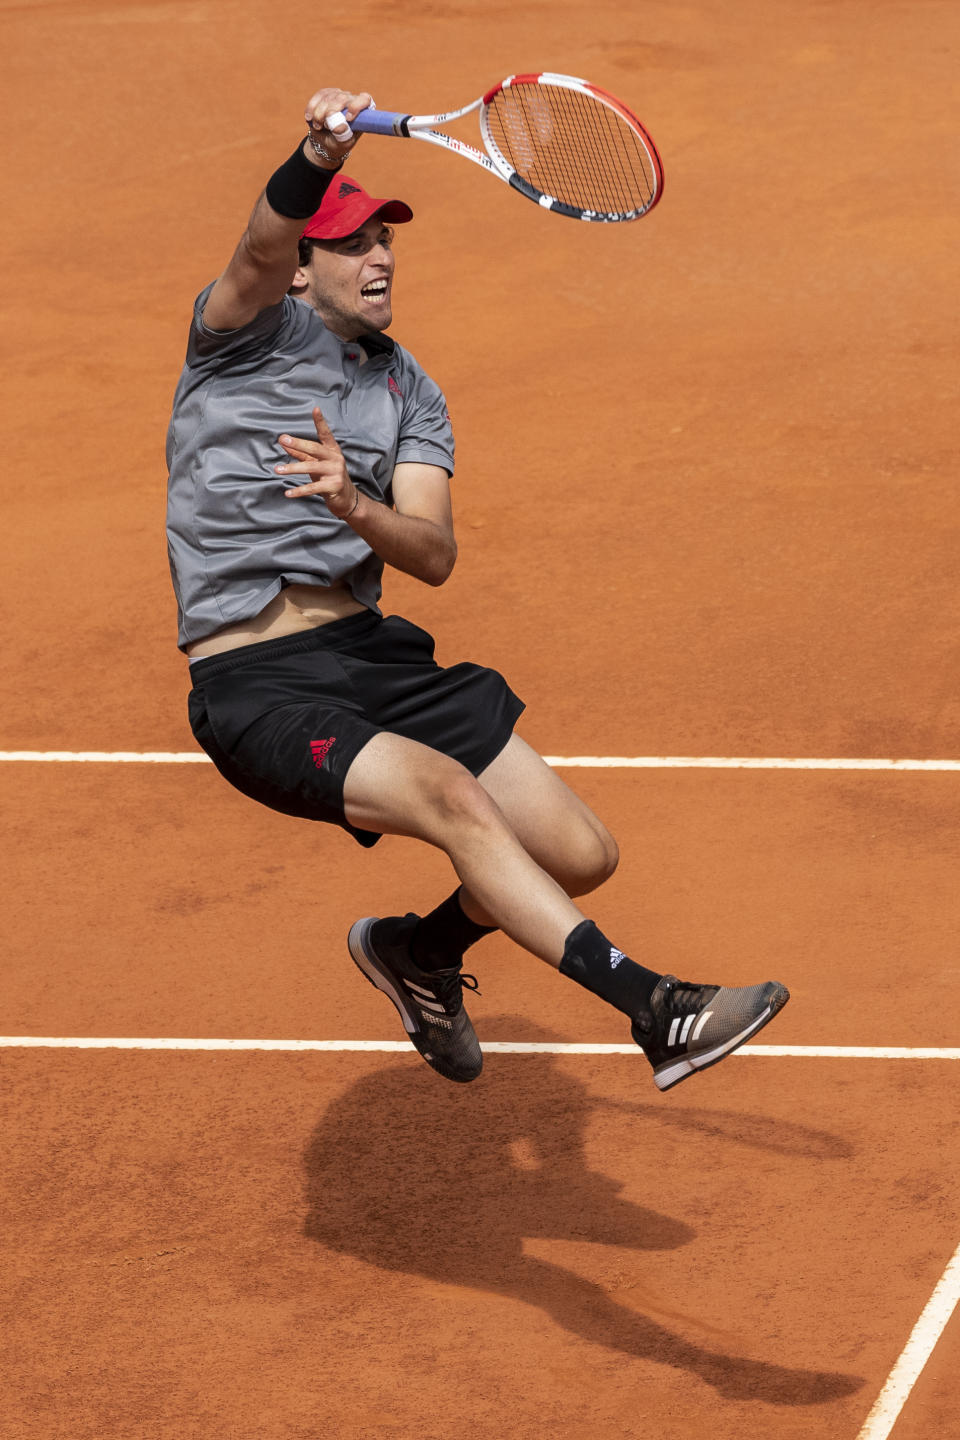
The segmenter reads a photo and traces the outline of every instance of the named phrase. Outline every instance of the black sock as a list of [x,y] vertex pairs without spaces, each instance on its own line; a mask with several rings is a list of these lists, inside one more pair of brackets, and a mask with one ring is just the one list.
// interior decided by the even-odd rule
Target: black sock
[[592,921],[584,920],[567,937],[559,971],[632,1018],[649,1011],[650,998],[655,987],[663,977],[630,960],[607,939]]
[[411,957],[420,969],[428,972],[455,967],[460,963],[466,950],[486,935],[493,933],[497,927],[485,927],[473,921],[465,914],[460,903],[461,886],[456,891],[431,912],[418,921],[410,943]]

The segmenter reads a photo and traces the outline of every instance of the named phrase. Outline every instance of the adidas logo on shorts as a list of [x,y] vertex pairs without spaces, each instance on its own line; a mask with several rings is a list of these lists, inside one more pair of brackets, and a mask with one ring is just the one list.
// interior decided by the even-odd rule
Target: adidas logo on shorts
[[319,770],[322,766],[327,755],[335,743],[335,737],[329,739],[310,741],[310,747],[314,763]]

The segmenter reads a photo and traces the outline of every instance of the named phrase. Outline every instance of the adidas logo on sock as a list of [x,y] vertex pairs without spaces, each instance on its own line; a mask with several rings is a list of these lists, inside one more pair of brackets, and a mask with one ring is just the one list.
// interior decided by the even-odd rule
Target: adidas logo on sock
[[611,969],[616,969],[623,960],[627,958],[624,953],[611,946],[610,957],[610,965]]

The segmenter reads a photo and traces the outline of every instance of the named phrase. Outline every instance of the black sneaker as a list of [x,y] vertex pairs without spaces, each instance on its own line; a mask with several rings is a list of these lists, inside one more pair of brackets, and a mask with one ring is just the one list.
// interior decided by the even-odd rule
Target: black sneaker
[[736,1049],[769,1022],[783,1007],[789,998],[788,989],[776,982],[733,988],[683,983],[672,976],[665,976],[656,986],[651,999],[651,1012],[633,1020],[631,1031],[634,1040],[644,1051],[654,1070],[654,1082],[660,1090],[667,1090],[693,1074],[714,1064]]
[[[475,1080],[482,1070],[482,1051],[462,1001],[462,987],[477,991],[476,978],[462,974],[460,966],[433,972],[421,971],[410,957],[408,940],[419,917],[413,914],[381,922],[374,916],[356,921],[349,932],[348,945],[351,957],[370,982],[389,997],[398,1010],[411,1042],[431,1067],[446,1078],[463,1083]],[[380,928],[375,940],[372,933],[376,925]]]

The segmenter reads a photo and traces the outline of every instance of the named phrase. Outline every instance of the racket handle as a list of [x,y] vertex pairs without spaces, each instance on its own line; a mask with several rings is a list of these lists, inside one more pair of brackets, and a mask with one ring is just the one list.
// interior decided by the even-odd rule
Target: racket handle
[[[352,121],[352,131],[359,133],[370,133],[386,135],[397,135],[401,133],[399,127],[401,122],[408,118],[404,113],[386,111],[370,108],[359,113]],[[345,117],[342,112],[336,112],[327,117],[326,128],[334,132],[347,124]]]

